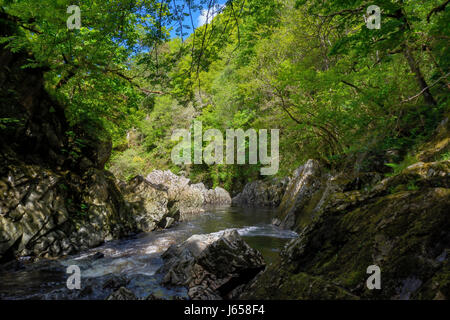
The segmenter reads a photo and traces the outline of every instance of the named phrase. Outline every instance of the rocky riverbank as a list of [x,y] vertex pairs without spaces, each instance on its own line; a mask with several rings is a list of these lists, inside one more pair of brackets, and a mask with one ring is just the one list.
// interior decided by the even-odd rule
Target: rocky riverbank
[[[120,238],[139,232],[148,232],[158,229],[168,228],[188,214],[203,212],[204,205],[230,203],[231,199],[228,193],[223,189],[208,190],[203,186],[191,185],[188,179],[176,176],[169,171],[163,172],[154,172],[146,178],[139,176],[126,183],[117,182],[112,174],[107,171],[91,168],[82,176],[69,171],[64,172],[45,169],[38,165],[29,165],[15,161],[5,164],[6,172],[0,180],[1,193],[0,198],[0,258],[5,261],[19,256],[54,257],[71,254],[88,248],[97,246],[105,241]],[[156,177],[163,177],[168,179],[160,179]]]
[[[418,162],[395,174],[385,177],[382,173],[350,171],[332,172],[315,160],[310,160],[294,172],[284,194],[274,223],[281,227],[296,230],[300,236],[288,244],[282,253],[281,262],[270,266],[254,280],[240,297],[246,299],[448,299],[450,295],[450,273],[449,264],[450,242],[450,160],[436,161],[442,153],[449,150],[449,120],[441,123],[432,140],[423,146],[417,153]],[[367,267],[376,264],[381,270],[381,290],[369,290],[366,285]]]

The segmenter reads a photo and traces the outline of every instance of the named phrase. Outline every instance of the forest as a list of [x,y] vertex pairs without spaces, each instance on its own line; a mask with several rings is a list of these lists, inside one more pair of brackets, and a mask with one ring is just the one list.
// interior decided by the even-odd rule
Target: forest
[[[370,1],[286,1],[264,0],[218,2],[212,1],[98,1],[75,1],[81,10],[82,24],[80,30],[67,30],[66,26],[68,1],[2,1],[1,11],[20,26],[20,35],[1,38],[12,50],[28,49],[36,58],[23,68],[45,67],[47,90],[66,106],[65,113],[74,129],[66,134],[76,135],[76,128],[80,127],[104,139],[112,139],[113,153],[107,168],[122,179],[130,179],[136,175],[163,168],[184,172],[192,179],[228,189],[258,178],[258,165],[231,166],[223,165],[202,165],[183,168],[172,164],[169,156],[174,143],[170,138],[174,129],[188,128],[194,120],[203,121],[203,130],[214,128],[224,131],[229,128],[281,129],[279,176],[283,176],[310,158],[319,158],[332,167],[341,165],[350,154],[375,154],[396,149],[401,156],[389,165],[396,166],[403,160],[411,162],[407,154],[410,149],[427,138],[448,108],[449,32],[447,3],[440,1],[380,1],[377,5],[382,8],[380,29],[367,29],[364,17]],[[214,17],[209,23],[196,27],[189,14],[195,10],[202,10]],[[75,159],[84,139],[75,137],[70,151]],[[1,119],[3,124],[21,119]],[[221,7],[219,15],[210,9]]]

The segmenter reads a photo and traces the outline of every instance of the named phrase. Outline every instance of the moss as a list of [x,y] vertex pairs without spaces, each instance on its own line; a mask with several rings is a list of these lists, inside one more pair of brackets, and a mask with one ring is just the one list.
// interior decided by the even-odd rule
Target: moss
[[[443,188],[423,188],[415,191],[401,191],[376,198],[366,202],[356,203],[357,207],[344,212],[331,206],[316,220],[309,225],[294,246],[299,249],[287,255],[290,260],[283,259],[285,264],[270,267],[266,275],[259,279],[259,294],[255,294],[254,298],[265,298],[265,294],[277,299],[331,299],[348,298],[354,295],[367,299],[388,299],[397,297],[407,279],[412,279],[423,285],[414,289],[410,296],[415,297],[448,296],[448,272],[438,273],[439,263],[433,262],[436,256],[444,250],[450,239],[450,221],[447,210],[450,205],[450,190]],[[365,284],[367,267],[372,264],[379,265],[382,273],[382,290],[368,290]],[[334,203],[345,203],[357,201],[357,195],[343,193],[335,195]],[[262,289],[268,283],[280,284]],[[424,285],[435,282],[439,285]],[[321,294],[317,288],[321,288]]]
[[363,283],[365,281],[366,273],[361,270],[356,270],[358,271],[349,272],[348,274],[344,274],[341,281],[344,286],[347,287],[354,287],[358,285],[359,283]]

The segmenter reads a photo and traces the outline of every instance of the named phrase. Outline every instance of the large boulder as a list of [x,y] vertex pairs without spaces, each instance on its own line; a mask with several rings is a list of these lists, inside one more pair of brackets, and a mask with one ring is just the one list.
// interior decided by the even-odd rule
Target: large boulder
[[192,185],[190,180],[182,176],[178,176],[168,170],[164,171],[156,170],[147,175],[146,180],[153,185],[166,190],[170,201],[174,203],[174,210],[178,210],[182,216],[186,214],[201,212],[203,212],[203,206],[208,205],[216,205],[231,204],[231,197],[227,191],[219,187],[212,190],[205,187],[202,183]]
[[[291,241],[282,253],[281,261],[271,266],[251,284],[241,298],[248,299],[356,299],[448,299],[450,295],[450,271],[449,267],[450,229],[449,209],[450,205],[450,160],[431,163],[418,163],[411,166],[398,175],[384,179],[367,189],[340,191],[328,195],[317,216],[300,231],[299,237]],[[381,290],[369,290],[366,285],[366,281],[369,276],[366,272],[370,265],[377,265],[381,271]]]
[[450,152],[450,126],[449,113],[445,118],[444,118],[436,129],[433,135],[431,140],[424,144],[420,149],[418,153],[417,157],[420,161],[427,162],[432,162],[438,160],[444,152]]
[[305,214],[300,214],[304,211],[312,204],[320,201],[321,195],[325,186],[325,182],[322,176],[322,168],[318,161],[314,160],[308,160],[305,164],[297,169],[294,173],[287,187],[278,210],[279,212],[275,224],[287,229],[296,229],[297,226],[301,226],[310,221],[311,217]]
[[141,176],[138,176],[133,179],[122,189],[125,198],[131,207],[138,227],[141,231],[148,232],[157,229],[162,229],[170,227],[175,222],[179,220],[180,216],[180,212],[174,205],[175,202],[170,200],[167,188],[161,184],[154,184],[145,179]]
[[293,175],[288,184],[280,205],[278,209],[277,215],[273,222],[277,226],[287,229],[292,229],[299,232],[321,213],[330,196],[342,192],[363,190],[368,188],[381,180],[381,175],[374,172],[346,172],[331,173],[324,169],[318,161],[309,159],[306,163],[294,171]]
[[280,204],[289,182],[289,178],[285,178],[281,179],[275,178],[269,181],[257,180],[246,184],[242,192],[235,196],[232,200],[232,206],[257,207],[278,207]]
[[230,230],[223,233],[200,235],[195,235],[178,245],[172,245],[162,256],[165,265],[157,272],[164,275],[164,284],[169,285],[184,286],[188,288],[188,294],[191,299],[209,300],[214,299],[231,299],[237,297],[246,284],[256,276],[265,267],[265,263],[260,253],[248,246],[235,230]]
[[81,250],[96,246],[107,240],[121,237],[136,231],[134,220],[127,208],[125,201],[115,185],[114,177],[106,171],[91,169],[85,176],[81,177],[69,172],[57,172],[34,165],[28,165],[20,163],[2,168],[7,171],[0,179],[0,260],[8,260],[16,256],[30,255],[51,257],[69,254]]

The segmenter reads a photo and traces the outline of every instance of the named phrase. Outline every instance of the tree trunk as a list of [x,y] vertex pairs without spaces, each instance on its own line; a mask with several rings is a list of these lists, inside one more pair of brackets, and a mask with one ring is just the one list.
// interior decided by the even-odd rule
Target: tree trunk
[[423,92],[423,95],[426,103],[433,106],[437,104],[431,93],[427,84],[422,74],[419,66],[415,60],[415,59],[407,43],[406,43],[404,44],[403,45],[403,53],[408,63],[411,70],[415,75],[420,88]]

